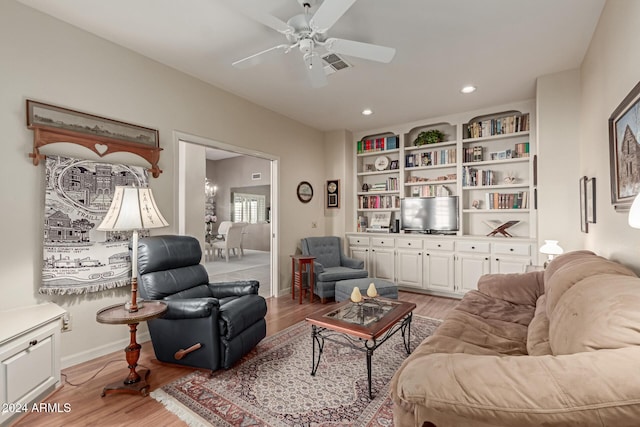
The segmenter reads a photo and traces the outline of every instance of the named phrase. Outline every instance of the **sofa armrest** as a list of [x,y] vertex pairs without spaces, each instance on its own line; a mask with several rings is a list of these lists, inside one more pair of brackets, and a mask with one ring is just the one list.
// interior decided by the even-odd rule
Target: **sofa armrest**
[[344,256],[343,256],[341,260],[341,264],[346,267],[354,269],[364,269],[364,261]]
[[321,273],[324,272],[324,265],[316,261],[313,262],[314,270],[314,275],[316,275],[316,276]]
[[162,317],[162,319],[188,319],[209,317],[219,309],[219,301],[214,298],[195,298],[193,299],[186,299],[166,300],[162,301],[167,304],[168,309]]
[[420,415],[418,426],[429,417],[429,413],[448,414],[493,425],[512,426],[565,426],[569,425],[592,426],[635,426],[640,416],[640,384],[629,379],[629,373],[640,371],[640,347],[628,347],[614,350],[602,350],[558,356],[498,356],[437,353],[414,359],[403,368],[395,382],[396,386],[392,391],[395,403]]
[[209,283],[208,285],[212,297],[217,298],[223,298],[233,296],[238,296],[254,294],[258,294],[259,288],[259,282],[255,280],[249,280],[247,281],[224,282],[214,283]]
[[516,304],[535,305],[537,300],[544,292],[544,271],[536,271],[535,272],[508,274],[487,274],[480,277],[477,284],[477,288],[481,293]]
[[220,317],[219,321],[220,335],[229,339],[235,337],[255,323],[266,316],[267,310],[266,302],[264,298],[258,295],[246,295],[222,305],[219,313]]

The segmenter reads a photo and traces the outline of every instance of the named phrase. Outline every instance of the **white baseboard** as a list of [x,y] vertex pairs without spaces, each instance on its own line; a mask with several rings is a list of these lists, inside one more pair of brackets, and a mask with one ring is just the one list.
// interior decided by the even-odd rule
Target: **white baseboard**
[[[83,363],[116,351],[123,351],[129,344],[129,338],[124,339],[105,344],[95,348],[68,356],[62,357],[61,364],[62,369],[64,369],[78,364]],[[141,344],[151,340],[150,339],[149,331],[137,334],[137,342]],[[149,345],[144,345],[142,351],[153,351],[149,342]]]

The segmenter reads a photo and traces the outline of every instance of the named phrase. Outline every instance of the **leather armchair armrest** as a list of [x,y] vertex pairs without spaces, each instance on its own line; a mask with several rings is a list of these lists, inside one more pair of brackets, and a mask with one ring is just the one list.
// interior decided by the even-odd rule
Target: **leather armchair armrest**
[[239,296],[253,294],[258,294],[259,286],[259,282],[255,280],[250,280],[248,281],[222,282],[218,283],[209,283],[208,285],[212,297],[217,298],[223,298],[233,296]]
[[186,299],[166,300],[162,301],[167,304],[168,308],[162,319],[188,319],[209,317],[213,315],[217,316],[217,312],[219,309],[219,301],[214,298],[198,298],[196,299]]
[[342,257],[341,262],[343,266],[355,269],[363,269],[364,267],[364,262],[365,261],[347,257],[345,256],[346,257]]

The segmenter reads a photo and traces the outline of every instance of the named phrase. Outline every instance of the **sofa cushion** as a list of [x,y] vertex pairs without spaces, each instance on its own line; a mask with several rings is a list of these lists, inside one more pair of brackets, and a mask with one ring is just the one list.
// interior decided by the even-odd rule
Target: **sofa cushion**
[[585,278],[601,274],[610,274],[636,277],[635,273],[626,267],[622,265],[599,256],[583,256],[572,258],[554,271],[552,275],[545,274],[545,283],[546,305],[547,316],[551,318],[556,306],[563,295],[566,292],[573,286]]
[[552,354],[549,342],[549,320],[546,314],[546,307],[545,303],[546,295],[541,295],[538,299],[534,316],[528,327],[527,336],[527,353],[532,356],[539,356]]
[[559,355],[605,349],[616,349],[632,346],[640,346],[640,329],[640,279],[623,275],[607,274],[600,274],[583,279],[566,291],[560,299],[553,313],[549,316],[550,326],[550,344],[554,355]]

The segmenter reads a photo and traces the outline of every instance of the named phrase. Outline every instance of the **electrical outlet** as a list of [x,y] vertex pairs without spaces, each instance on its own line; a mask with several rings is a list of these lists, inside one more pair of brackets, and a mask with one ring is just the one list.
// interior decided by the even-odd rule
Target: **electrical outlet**
[[316,221],[312,221],[311,225],[313,229],[314,228],[318,228],[318,225]]
[[71,315],[69,312],[65,312],[65,313],[62,318],[62,332],[67,332],[72,330],[72,326]]

